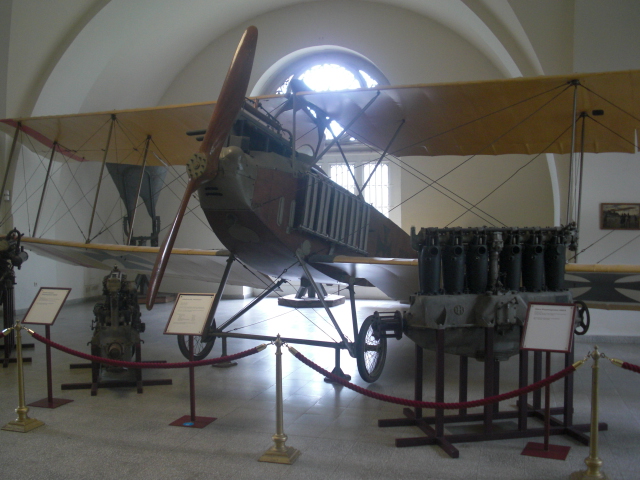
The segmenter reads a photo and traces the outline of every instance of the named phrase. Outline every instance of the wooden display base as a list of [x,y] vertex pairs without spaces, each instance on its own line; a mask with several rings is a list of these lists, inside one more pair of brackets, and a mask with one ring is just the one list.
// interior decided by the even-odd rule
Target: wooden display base
[[206,417],[196,416],[192,419],[191,415],[186,415],[169,424],[171,426],[177,426],[191,428],[204,428],[217,419],[218,418],[212,417]]
[[[311,297],[296,298],[295,294],[288,295],[278,298],[278,305],[296,308],[320,308],[324,306],[319,298],[309,298]],[[345,304],[345,297],[340,295],[328,295],[323,298],[328,308],[340,305]]]
[[[99,388],[112,388],[135,387],[138,394],[142,394],[144,386],[172,385],[172,379],[142,380],[142,369],[134,369],[135,380],[112,380],[100,381],[100,364],[96,362],[82,364],[70,364],[71,369],[92,368],[92,381],[83,383],[62,384],[60,389],[64,390],[91,389],[91,396],[96,396]],[[141,344],[136,344],[135,352],[137,363],[165,363],[165,361],[148,362],[142,362],[141,357]],[[92,345],[92,355],[99,356],[99,349]]]
[[32,407],[44,408],[48,408],[53,409],[66,404],[73,402],[74,401],[70,399],[50,398],[52,399],[46,398],[26,405]]
[[529,442],[520,454],[523,455],[545,458],[560,460],[565,460],[571,448],[567,446],[553,445],[549,444],[545,450],[545,443]]
[[[16,358],[11,357],[12,352],[16,350],[15,339],[6,337],[2,339],[4,343],[1,348],[4,350],[4,357],[2,360],[3,368],[7,368],[9,364],[13,364],[17,362]],[[22,349],[35,349],[35,344],[33,343],[22,343]],[[23,363],[32,363],[32,358],[30,357],[22,357]],[[13,330],[9,335],[15,335]]]
[[[9,364],[13,364],[18,362],[16,358],[4,358],[3,361],[3,368],[7,368]],[[32,362],[32,358],[30,357],[23,357],[22,360],[23,363],[30,363]]]
[[[435,416],[423,417],[421,408],[404,408],[405,418],[378,420],[378,427],[417,426],[426,436],[396,439],[396,447],[404,447],[430,445],[439,445],[451,458],[459,458],[459,452],[454,443],[538,437],[544,437],[545,427],[534,428],[528,427],[528,418],[545,419],[545,411],[541,407],[540,391],[533,392],[533,406],[527,404],[527,395],[521,395],[518,400],[518,409],[514,411],[499,411],[499,404],[486,405],[483,413],[468,414],[466,409],[459,409],[457,415],[445,415],[443,410],[436,410]],[[590,424],[572,425],[573,407],[573,379],[571,374],[564,379],[564,406],[550,409],[551,415],[562,415],[562,420],[551,416],[549,435],[566,435],[588,446],[590,437],[583,432],[590,432]],[[493,353],[493,329],[486,329],[484,372],[484,398],[499,394],[499,362],[495,360]],[[445,376],[444,355],[444,341],[445,329],[440,329],[437,333],[435,370],[435,402],[444,402],[444,380]],[[416,346],[415,400],[423,401],[423,348]],[[460,355],[459,378],[459,402],[467,402],[468,358]],[[519,369],[519,388],[528,386],[528,351],[521,351]],[[445,433],[444,424],[480,422],[475,425],[464,425],[465,429],[480,428],[479,432],[466,432],[454,434]],[[534,352],[534,382],[541,380],[542,360],[540,352]],[[518,419],[515,428],[502,428],[493,420]],[[573,353],[565,354],[565,366],[573,364]],[[609,429],[606,423],[599,423],[599,431]]]

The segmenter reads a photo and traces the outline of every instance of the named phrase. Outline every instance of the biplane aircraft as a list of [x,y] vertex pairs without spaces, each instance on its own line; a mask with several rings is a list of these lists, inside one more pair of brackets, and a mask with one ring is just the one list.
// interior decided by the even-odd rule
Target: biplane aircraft
[[[366,381],[376,381],[384,364],[387,337],[407,335],[426,349],[433,345],[428,330],[451,327],[462,333],[452,336],[448,351],[483,358],[473,328],[497,328],[508,341],[502,357],[515,354],[527,303],[534,301],[565,303],[580,300],[599,308],[637,308],[640,303],[611,285],[640,273],[638,266],[592,266],[567,263],[566,250],[577,246],[576,225],[529,229],[509,228],[423,229],[410,235],[363,200],[361,184],[353,194],[332,181],[316,163],[328,150],[339,148],[345,134],[382,152],[379,163],[387,156],[501,154],[513,153],[636,152],[636,134],[640,121],[640,71],[530,78],[449,84],[384,87],[338,92],[310,92],[294,80],[287,95],[245,98],[257,43],[257,28],[249,27],[241,39],[217,102],[90,114],[0,120],[0,128],[14,138],[12,153],[21,134],[69,159],[125,164],[136,163],[110,144],[112,126],[117,122],[144,152],[144,161],[131,175],[140,179],[134,201],[127,201],[127,245],[91,244],[91,227],[84,243],[23,237],[25,248],[77,265],[109,269],[116,258],[124,271],[152,274],[146,304],[152,309],[164,274],[184,278],[205,278],[220,283],[216,303],[227,283],[264,288],[263,294],[219,327],[213,316],[198,344],[196,359],[209,354],[216,336],[244,312],[288,280],[306,279],[318,293],[324,284],[345,284],[351,292],[354,342],[345,336],[328,307],[324,307],[340,335],[342,347],[358,360],[358,369]],[[161,247],[131,245],[133,219],[146,167],[186,164],[189,180],[172,226]],[[190,199],[196,194],[209,225],[227,250],[189,250],[172,248]],[[377,314],[366,319],[358,333],[354,289],[356,285],[375,286],[390,297],[413,304],[408,313]],[[329,141],[323,132],[334,120],[344,129]],[[590,122],[579,149],[574,146],[579,123]],[[90,134],[102,125],[110,125],[107,141]],[[153,219],[153,190],[143,198]],[[589,323],[582,317],[577,333],[585,333]],[[188,354],[184,337],[178,336],[182,352]],[[155,225],[150,241],[157,240],[159,229]],[[237,262],[248,268],[231,268]]]

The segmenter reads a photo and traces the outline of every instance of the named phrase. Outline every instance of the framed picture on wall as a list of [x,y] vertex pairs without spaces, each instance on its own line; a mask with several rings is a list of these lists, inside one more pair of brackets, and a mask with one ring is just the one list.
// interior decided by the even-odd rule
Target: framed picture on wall
[[602,203],[600,210],[600,229],[631,230],[636,230],[640,229],[640,204],[636,203]]

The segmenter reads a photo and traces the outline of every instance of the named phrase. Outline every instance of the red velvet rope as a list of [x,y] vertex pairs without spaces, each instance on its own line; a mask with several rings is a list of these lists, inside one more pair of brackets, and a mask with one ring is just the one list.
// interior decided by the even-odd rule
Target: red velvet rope
[[119,367],[132,368],[148,368],[165,369],[195,367],[209,365],[220,363],[228,362],[255,354],[262,350],[260,346],[231,355],[211,359],[188,362],[166,363],[159,363],[147,362],[143,363],[122,361],[109,359],[102,357],[91,355],[76,351],[62,345],[56,343],[34,332],[27,330],[35,339],[60,351],[91,361]]
[[3,338],[5,336],[4,331],[0,331],[0,338]]
[[640,366],[639,366],[625,362],[623,362],[622,367],[624,369],[626,369],[632,371],[636,373],[640,373]]
[[418,401],[389,396],[368,390],[353,384],[342,378],[325,370],[311,361],[300,353],[296,351],[293,355],[305,364],[335,382],[366,396],[386,402],[417,408],[448,409],[457,409],[477,407],[499,402],[525,394],[541,388],[563,378],[573,372],[577,369],[572,365],[551,376],[520,389],[494,396],[478,400],[453,403]]

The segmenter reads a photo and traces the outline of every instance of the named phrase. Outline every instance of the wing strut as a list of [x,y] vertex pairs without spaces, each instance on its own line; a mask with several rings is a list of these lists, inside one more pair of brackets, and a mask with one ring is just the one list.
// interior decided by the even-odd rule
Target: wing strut
[[[340,152],[344,162],[354,182],[354,184],[358,192],[358,197],[362,199],[363,198],[362,191],[354,173],[351,167],[351,165],[348,161],[339,141],[336,144]],[[331,133],[334,138],[336,137],[329,123],[327,127]]]
[[377,91],[376,95],[365,105],[355,118],[352,119],[338,136],[334,138],[326,148],[318,155],[316,159],[316,163],[328,152],[330,148],[342,138],[347,132],[350,127],[362,116],[381,94],[381,92]]
[[91,243],[91,234],[99,195],[105,166],[110,144],[115,122],[116,120],[116,116],[112,115],[108,134],[107,141],[105,148],[97,187],[90,222],[87,236],[86,243]]
[[374,174],[376,170],[382,161],[386,156],[388,152],[400,131],[405,123],[405,119],[403,119],[389,142],[375,166],[370,173],[369,176],[362,186],[362,190],[364,190]]
[[[341,338],[344,345],[347,350],[352,358],[355,358],[355,352],[353,344],[349,342],[347,338],[346,338],[336,320],[325,301],[323,295],[319,294],[318,297],[328,315]],[[308,268],[306,263],[299,252],[296,252],[296,256],[298,259],[308,279],[311,283],[316,292],[322,292],[318,286],[312,276]]]
[[573,80],[571,83],[574,88],[573,101],[572,127],[571,140],[570,163],[569,186],[568,190],[566,224],[568,225],[572,220],[571,216],[575,217],[575,205],[573,202],[576,194],[575,189],[575,174],[576,176],[575,155],[576,129],[578,119],[577,112],[577,104],[579,80]]
[[47,189],[51,174],[51,171],[56,150],[57,142],[54,142],[52,148],[48,166],[39,204],[34,226],[32,235],[35,237],[37,236],[37,229]]
[[[133,234],[133,229],[142,187],[145,171],[150,142],[151,142],[151,135],[148,135],[145,144],[145,150],[144,150],[142,167],[138,184],[132,217],[129,221],[129,234],[127,240],[127,245],[130,245]],[[156,217],[152,218],[152,222],[155,222],[155,218]],[[155,214],[155,210],[153,213]]]
[[1,206],[4,193],[7,182],[17,143],[21,130],[21,124],[22,123],[18,122],[16,128],[15,133],[13,137],[12,143],[9,155],[7,158],[7,164],[3,181],[2,186],[0,190],[0,206]]

